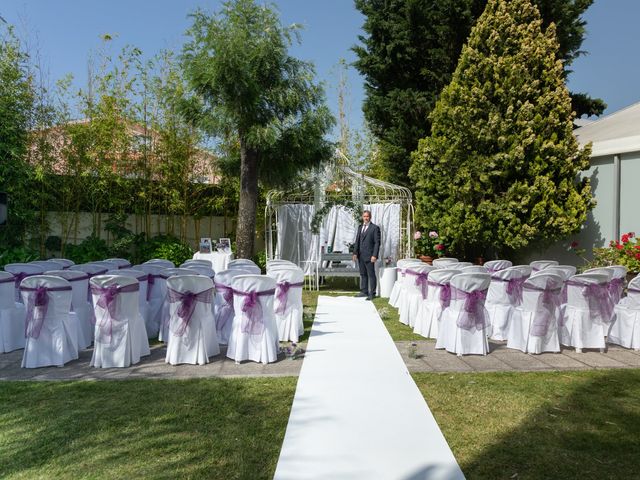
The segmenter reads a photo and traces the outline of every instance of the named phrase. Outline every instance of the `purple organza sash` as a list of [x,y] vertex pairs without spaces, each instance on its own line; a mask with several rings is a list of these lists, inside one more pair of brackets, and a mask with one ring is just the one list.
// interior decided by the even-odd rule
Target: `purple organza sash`
[[428,272],[417,272],[408,268],[405,273],[416,277],[415,281],[415,285],[420,288],[423,300],[427,298],[428,288]]
[[196,293],[189,291],[181,292],[167,287],[167,295],[170,303],[181,303],[176,312],[180,320],[179,326],[172,332],[177,336],[183,337],[188,328],[194,312],[197,302],[212,304],[213,287],[198,293]]
[[622,296],[624,289],[624,278],[614,278],[609,282],[608,289],[611,299],[614,305],[618,303]]
[[630,288],[628,288],[627,291],[629,293],[636,293],[640,294],[640,289]]
[[229,320],[233,318],[234,313],[233,300],[233,289],[229,286],[214,282],[215,289],[222,293],[223,304],[216,312],[216,328],[219,332],[223,330]]
[[287,309],[287,305],[288,293],[291,288],[301,288],[304,286],[304,282],[295,283],[291,283],[284,281],[277,284],[276,293],[276,298],[279,303],[275,310],[275,313],[280,314],[284,314]]
[[486,326],[486,317],[484,305],[488,290],[479,290],[468,292],[461,290],[451,286],[451,300],[464,300],[464,304],[458,315],[457,326],[465,330],[473,330],[471,329],[483,330]]
[[93,294],[99,296],[96,305],[101,307],[106,312],[100,320],[95,319],[96,324],[99,328],[96,340],[99,343],[111,343],[113,336],[113,324],[114,320],[118,320],[116,311],[117,303],[117,298],[120,293],[127,293],[139,291],[139,283],[122,286],[115,284],[104,287],[99,287],[91,284],[90,289]]
[[241,326],[241,332],[246,334],[255,335],[261,335],[264,331],[264,323],[262,307],[260,302],[259,297],[264,296],[273,296],[275,293],[275,289],[256,292],[257,291],[250,291],[246,292],[233,289],[233,294],[245,297],[241,308],[243,315]]
[[9,283],[13,283],[15,282],[13,274],[12,275],[11,277],[1,278],[0,279],[0,284]]
[[437,282],[429,281],[427,282],[430,287],[439,288],[439,301],[443,309],[450,305],[451,297],[451,287],[449,283],[443,284]]
[[49,292],[64,291],[71,291],[73,287],[69,286],[52,287],[39,286],[35,287],[21,287],[20,290],[24,292],[29,292],[27,296],[27,309],[25,323],[25,338],[39,338],[43,323],[47,313],[49,301]]
[[38,274],[33,273],[19,272],[17,273],[13,273],[14,276],[15,288],[18,289],[20,288],[21,281],[30,276],[36,275]]
[[158,274],[148,274],[147,277],[147,284],[146,301],[150,301],[151,297],[152,289],[155,284],[156,277],[157,278],[162,278],[162,276]]
[[544,337],[547,335],[549,328],[552,324],[555,317],[556,309],[561,305],[561,300],[562,288],[550,289],[552,288],[543,288],[530,285],[526,285],[523,290],[539,292],[543,293],[539,297],[536,306],[531,329],[531,335],[540,337]]
[[492,277],[492,280],[500,281],[506,283],[507,283],[506,292],[509,297],[516,305],[520,305],[522,303],[523,291],[523,286],[527,278],[523,277],[507,279],[496,277]]
[[590,311],[598,313],[603,323],[608,324],[612,321],[613,311],[614,305],[609,290],[608,283],[601,284],[591,283],[583,283],[571,280],[566,282],[567,285],[582,288],[582,295],[587,299]]

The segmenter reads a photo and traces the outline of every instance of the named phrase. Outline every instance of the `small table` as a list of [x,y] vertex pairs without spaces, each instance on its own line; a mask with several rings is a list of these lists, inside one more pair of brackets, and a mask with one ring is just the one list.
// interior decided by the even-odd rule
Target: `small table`
[[229,261],[233,260],[234,256],[233,252],[225,252],[216,251],[209,253],[203,253],[197,252],[193,254],[193,259],[198,259],[207,260],[211,261],[212,268],[216,274],[221,271],[226,270],[228,267]]

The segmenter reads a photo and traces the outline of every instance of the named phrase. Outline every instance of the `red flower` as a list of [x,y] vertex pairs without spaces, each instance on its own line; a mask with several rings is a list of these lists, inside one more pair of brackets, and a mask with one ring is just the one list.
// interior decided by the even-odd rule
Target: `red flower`
[[629,235],[630,234],[623,234],[621,238],[622,243],[626,244],[627,243],[628,243],[630,238]]
[[635,232],[630,232],[628,233],[629,237],[630,238],[634,238],[635,236]]
[[445,248],[443,244],[439,244],[435,245],[435,250],[440,251],[444,250],[444,248]]
[[636,259],[639,260],[640,260],[640,253],[637,253],[635,256]]
[[640,250],[640,245],[637,245],[633,248]]
[[623,245],[618,242],[616,242],[615,246],[618,250],[622,250],[623,249]]
[[579,244],[577,241],[573,241],[570,246],[573,249],[577,248]]

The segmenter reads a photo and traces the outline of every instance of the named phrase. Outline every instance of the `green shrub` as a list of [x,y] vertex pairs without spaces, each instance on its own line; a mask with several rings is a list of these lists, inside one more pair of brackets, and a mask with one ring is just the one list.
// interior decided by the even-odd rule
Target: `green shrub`
[[265,273],[266,271],[266,251],[262,251],[258,252],[253,256],[252,260],[260,267],[262,272]]
[[39,253],[32,249],[25,247],[13,247],[2,251],[0,251],[0,268],[8,264],[13,263],[24,263],[39,259]]
[[170,260],[177,266],[192,258],[193,254],[193,250],[191,246],[181,242],[176,238],[169,236],[160,236],[152,239],[149,243],[152,248],[145,248],[145,260],[153,258],[160,258]]
[[94,235],[90,235],[77,245],[71,244],[66,244],[65,249],[64,256],[76,263],[83,263],[105,259],[110,257],[111,251],[105,241]]

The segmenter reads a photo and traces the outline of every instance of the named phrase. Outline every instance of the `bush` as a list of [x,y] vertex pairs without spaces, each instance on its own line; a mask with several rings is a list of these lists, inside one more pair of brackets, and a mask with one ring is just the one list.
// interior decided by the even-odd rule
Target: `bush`
[[181,242],[177,238],[169,236],[161,236],[151,239],[148,246],[152,248],[145,248],[145,261],[152,258],[160,258],[170,260],[177,266],[192,258],[193,254],[193,250],[191,246]]
[[256,264],[256,265],[260,267],[262,272],[265,273],[266,271],[266,251],[262,251],[258,252],[254,255],[252,259]]
[[71,244],[66,244],[65,249],[64,256],[76,263],[83,263],[105,259],[110,257],[111,251],[106,242],[94,235],[90,235],[77,245]]
[[[622,235],[620,240],[615,241],[611,241],[609,247],[599,248],[593,250],[594,257],[592,261],[587,262],[586,268],[591,268],[615,265],[622,265],[628,268],[630,273],[640,273],[640,239],[636,237],[635,233],[632,232]],[[572,248],[577,254],[582,256],[584,251],[577,248],[577,243],[573,243]]]
[[14,247],[0,252],[0,268],[8,264],[13,263],[24,263],[39,259],[39,253],[32,249],[25,247]]

